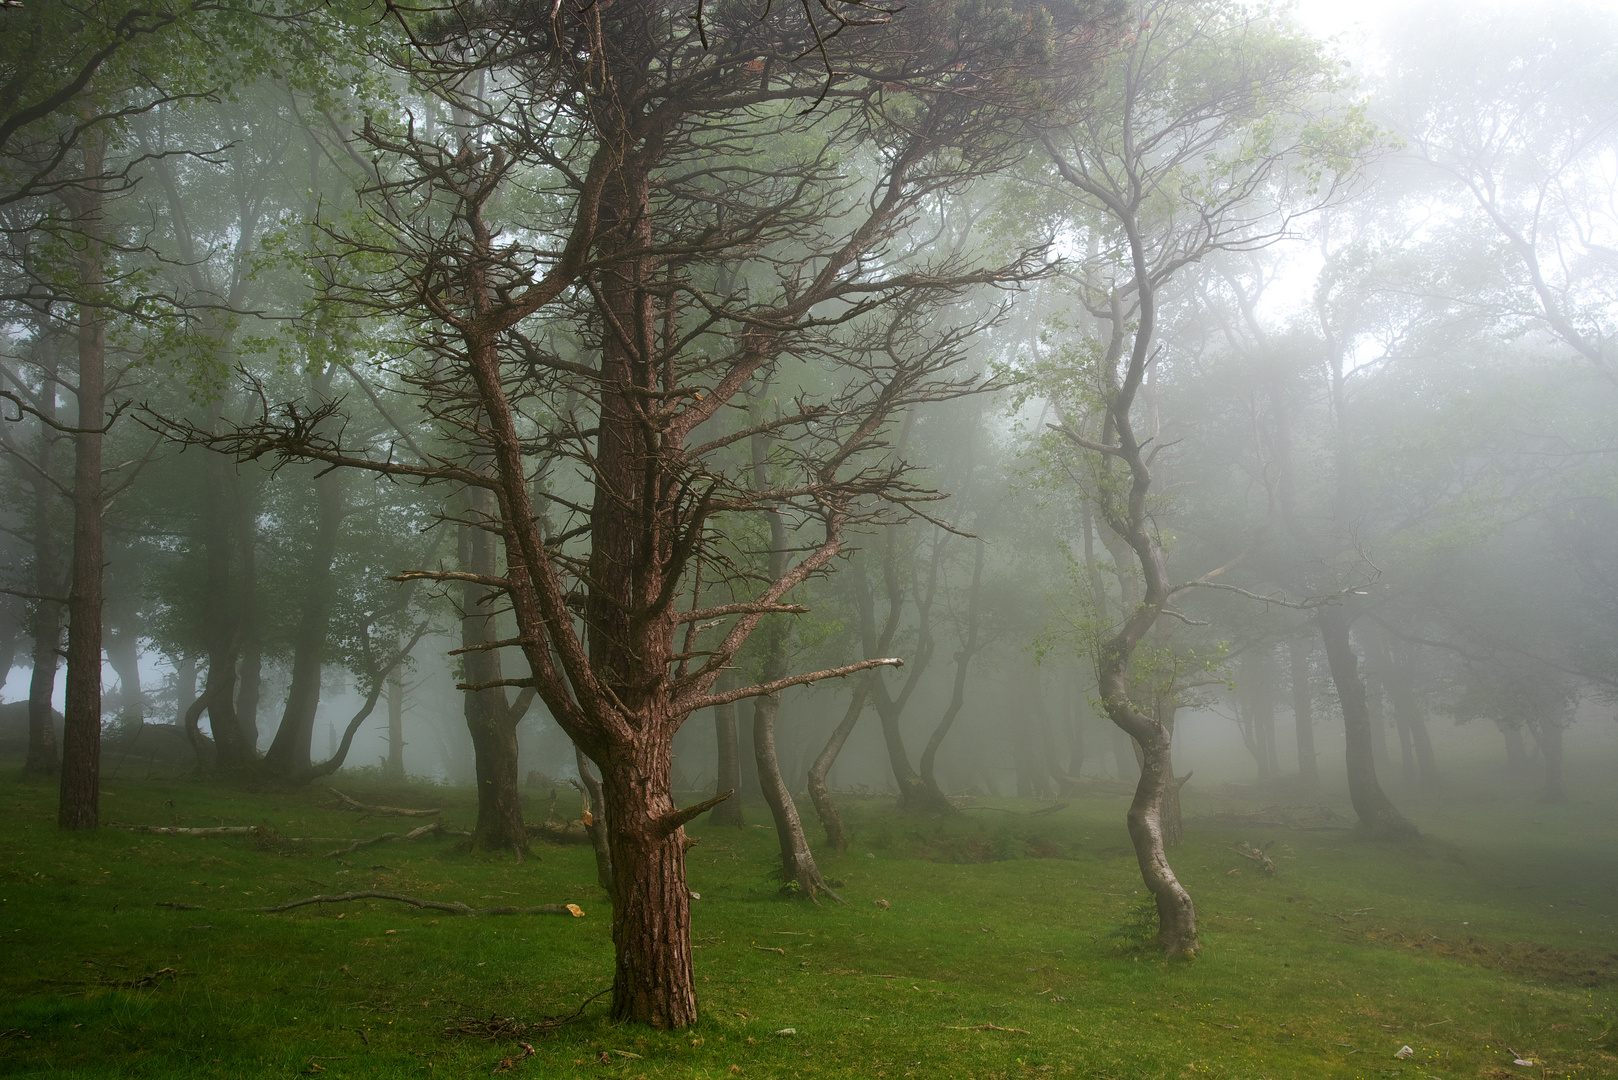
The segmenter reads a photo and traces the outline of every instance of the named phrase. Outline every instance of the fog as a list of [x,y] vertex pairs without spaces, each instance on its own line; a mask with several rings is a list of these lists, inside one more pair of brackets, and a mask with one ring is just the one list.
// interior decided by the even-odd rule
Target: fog
[[[855,18],[731,5],[616,36],[590,17],[481,5],[404,24],[341,5],[232,31],[200,23],[181,71],[119,53],[94,83],[66,89],[75,59],[6,61],[39,101],[5,105],[0,303],[3,745],[94,825],[99,777],[166,776],[297,788],[344,779],[478,787],[477,849],[523,848],[550,792],[590,789],[601,853],[641,850],[626,831],[735,789],[720,809],[779,829],[787,877],[821,890],[811,849],[839,846],[838,801],[882,799],[923,815],[994,801],[1137,792],[1131,831],[1144,867],[1179,835],[1182,799],[1223,792],[1259,805],[1326,806],[1378,837],[1414,832],[1402,807],[1431,804],[1456,779],[1558,802],[1605,784],[1618,742],[1618,11],[1606,6],[1305,5],[1275,10],[1200,0],[932,6]],[[1145,877],[1168,926],[1180,888],[1165,863]]]

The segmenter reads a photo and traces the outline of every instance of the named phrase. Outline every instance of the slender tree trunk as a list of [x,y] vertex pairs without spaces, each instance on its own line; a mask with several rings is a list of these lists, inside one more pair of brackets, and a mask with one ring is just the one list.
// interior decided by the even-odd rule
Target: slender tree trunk
[[23,774],[31,776],[57,776],[61,764],[53,703],[54,691],[62,639],[61,605],[42,601],[37,605],[33,620],[34,638],[33,663],[29,687],[29,741]]
[[964,690],[969,666],[974,655],[981,648],[979,641],[982,572],[986,545],[981,538],[975,542],[973,573],[969,591],[966,624],[961,647],[954,656],[955,672],[950,702],[923,751],[920,761],[922,782],[938,802],[949,805],[936,778],[936,760],[938,752],[964,705]]
[[829,737],[827,743],[808,770],[807,790],[827,837],[828,844],[836,851],[846,852],[849,842],[847,831],[828,787],[829,773],[864,710],[868,691],[867,680],[861,679],[856,685],[844,715]]
[[402,664],[395,667],[387,677],[388,737],[388,751],[384,767],[384,778],[391,781],[401,782],[405,779],[403,723],[404,701],[403,668]]
[[1520,726],[1497,720],[1497,726],[1504,738],[1506,753],[1506,762],[1508,771],[1519,774],[1527,771],[1529,767],[1528,755]]
[[[728,791],[736,792],[734,796],[718,803],[710,813],[709,820],[711,824],[741,827],[746,824],[741,794],[742,784],[736,706],[731,702],[713,708],[717,745],[717,770],[716,795]],[[728,674],[716,682],[716,689],[721,691],[733,688],[733,681]]]
[[1350,642],[1348,615],[1339,605],[1328,605],[1317,609],[1315,616],[1344,718],[1347,773],[1350,797],[1363,830],[1374,838],[1398,839],[1413,838],[1419,834],[1414,825],[1404,818],[1386,795],[1377,779],[1369,711],[1367,707],[1365,687],[1359,673],[1359,662]]
[[126,602],[107,606],[114,615],[107,629],[105,648],[107,661],[118,678],[118,727],[127,731],[137,731],[145,722],[144,699],[139,670],[139,642],[138,617],[133,604]]
[[1315,745],[1308,643],[1301,635],[1295,635],[1288,641],[1292,705],[1295,726],[1300,782],[1307,793],[1318,790],[1319,776]]
[[1545,801],[1560,802],[1567,800],[1564,773],[1564,734],[1565,726],[1558,717],[1540,720],[1528,720],[1529,730],[1542,754],[1546,781],[1544,795]]
[[[467,686],[484,687],[464,691],[464,715],[474,746],[474,764],[479,803],[473,843],[476,850],[525,852],[528,844],[520,806],[520,783],[515,720],[503,686],[497,685],[503,677],[499,649],[482,647],[498,640],[496,620],[490,606],[494,596],[485,585],[467,583],[462,593],[462,649],[471,649],[461,656]],[[461,565],[469,572],[488,578],[499,576],[497,537],[486,529],[463,524],[459,533]],[[466,490],[467,507],[475,520],[492,521],[495,513],[491,493],[483,489]]]
[[583,751],[575,747],[575,759],[581,782],[585,804],[581,812],[594,849],[599,886],[610,891],[612,887],[613,867],[610,832],[602,785],[591,767],[590,761]]
[[74,198],[76,223],[82,245],[78,254],[80,286],[88,301],[78,305],[77,426],[74,443],[72,582],[68,598],[68,631],[59,826],[69,830],[95,829],[99,821],[99,773],[101,738],[103,571],[104,560],[102,456],[106,390],[106,324],[97,303],[103,291],[104,201],[99,179],[104,171],[104,133],[94,126],[83,133],[85,189]]
[[[56,475],[56,447],[61,436],[45,423],[41,423],[36,462],[38,473],[30,473],[34,589],[41,599],[35,600],[30,619],[32,646],[32,669],[29,688],[29,746],[23,774],[40,777],[58,777],[60,767],[60,752],[52,703],[62,643],[63,604],[47,598],[60,596],[65,589],[54,512],[55,490],[49,479]],[[44,343],[45,356],[39,409],[47,419],[57,419],[58,368],[57,335],[46,333]]]

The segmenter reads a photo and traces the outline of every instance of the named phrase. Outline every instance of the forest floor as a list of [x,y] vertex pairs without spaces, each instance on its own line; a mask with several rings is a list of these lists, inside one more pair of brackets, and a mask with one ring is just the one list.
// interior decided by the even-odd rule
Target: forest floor
[[[445,837],[389,841],[332,858],[338,844],[284,844],[279,836],[368,837],[422,823],[343,810],[324,786],[296,792],[234,790],[185,777],[107,780],[103,821],[164,826],[263,825],[263,835],[155,835],[110,828],[66,835],[54,827],[55,785],[17,781],[13,763],[0,763],[7,829],[0,843],[0,1074],[69,1077],[633,1077],[1090,1078],[1618,1078],[1618,791],[1582,792],[1570,804],[1541,805],[1529,785],[1455,783],[1444,797],[1404,801],[1427,838],[1399,847],[1360,841],[1351,832],[1294,827],[1333,821],[1318,810],[1265,810],[1301,800],[1275,790],[1186,788],[1186,841],[1171,856],[1197,903],[1206,951],[1197,962],[1164,962],[1140,941],[1148,918],[1122,822],[1127,796],[1101,783],[1051,814],[1028,815],[1050,803],[993,799],[948,820],[899,816],[885,798],[847,804],[854,846],[818,856],[848,904],[783,897],[768,874],[775,842],[753,807],[748,828],[695,825],[689,861],[701,1024],[678,1034],[611,1025],[605,997],[589,1001],[578,1020],[550,1031],[521,1026],[572,1013],[611,984],[610,918],[587,847],[535,844],[535,858],[473,856]],[[308,906],[273,915],[249,909],[305,896],[372,889],[481,906],[577,903],[584,915],[464,916],[379,900]],[[340,778],[334,784],[360,801],[442,809],[445,821],[471,824],[471,790]],[[1274,858],[1273,876],[1237,849],[1246,842]]]

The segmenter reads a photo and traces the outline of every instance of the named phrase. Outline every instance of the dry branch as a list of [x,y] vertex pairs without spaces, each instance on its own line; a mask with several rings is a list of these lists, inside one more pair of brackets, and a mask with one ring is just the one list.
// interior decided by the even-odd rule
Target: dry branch
[[1262,848],[1257,847],[1244,840],[1236,849],[1237,853],[1243,857],[1258,863],[1266,874],[1271,875],[1275,873],[1275,864]]
[[382,814],[390,816],[425,817],[433,816],[441,813],[440,809],[421,810],[364,804],[346,795],[334,788],[328,788],[341,802],[348,809]]
[[351,853],[359,848],[395,839],[413,840],[427,834],[440,835],[469,836],[469,832],[451,827],[440,821],[418,827],[402,836],[394,832],[387,832],[373,838],[352,840],[347,848],[333,850],[327,854],[328,859]]
[[527,907],[499,906],[483,908],[474,908],[463,903],[426,900],[402,894],[371,890],[366,890],[337,894],[319,895],[272,906],[252,908],[247,910],[271,913],[277,913],[312,904],[339,903],[368,899],[381,899],[405,903],[418,908],[442,911],[452,914],[469,916],[490,915],[540,914],[569,915],[573,917],[583,917],[583,910],[574,904],[556,904]]
[[941,1025],[947,1030],[995,1031],[1024,1034],[1032,1034],[1029,1030],[1007,1027],[990,1024],[981,1025],[965,1026]]

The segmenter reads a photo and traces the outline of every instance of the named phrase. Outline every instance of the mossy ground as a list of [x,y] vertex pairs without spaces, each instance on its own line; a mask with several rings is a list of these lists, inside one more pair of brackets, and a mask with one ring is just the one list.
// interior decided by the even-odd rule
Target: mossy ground
[[[454,1016],[537,1018],[569,1012],[610,983],[609,920],[587,848],[537,847],[535,860],[470,855],[443,838],[377,845],[338,860],[316,849],[292,854],[251,839],[57,832],[54,785],[19,782],[8,765],[0,884],[0,1073],[79,1077],[465,1077],[493,1075],[511,1057],[510,1076],[986,1078],[1059,1076],[1125,1078],[1618,1077],[1618,793],[1544,807],[1526,790],[1460,789],[1409,808],[1429,839],[1405,847],[1365,843],[1346,833],[1198,825],[1197,815],[1285,800],[1261,793],[1215,796],[1187,790],[1188,836],[1172,858],[1198,903],[1206,951],[1198,962],[1166,962],[1137,947],[1142,894],[1122,824],[1125,799],[1103,789],[1042,818],[976,811],[947,820],[902,817],[878,800],[847,807],[856,840],[848,854],[819,854],[848,906],[783,897],[768,875],[774,840],[767,829],[696,826],[689,864],[702,1023],[668,1034],[607,1023],[602,998],[576,1023],[528,1041],[534,1048],[443,1034]],[[288,835],[373,836],[401,823],[337,810],[326,791],[244,792],[183,778],[107,781],[103,820],[133,824],[266,824]],[[586,917],[462,918],[378,901],[260,915],[243,909],[311,894],[372,887],[479,905],[578,902]],[[462,788],[388,789],[351,779],[344,785],[360,799],[444,806],[447,820],[470,823],[472,795]],[[1267,846],[1279,869],[1271,878],[1234,851],[1241,840]],[[179,974],[129,986],[165,967]]]

